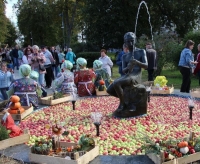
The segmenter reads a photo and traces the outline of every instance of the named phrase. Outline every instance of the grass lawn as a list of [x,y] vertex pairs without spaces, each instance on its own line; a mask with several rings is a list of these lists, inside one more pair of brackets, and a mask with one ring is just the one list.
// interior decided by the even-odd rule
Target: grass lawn
[[[175,89],[180,89],[182,81],[182,77],[180,71],[177,69],[170,69],[169,67],[164,69],[163,69],[161,73],[162,76],[166,76],[166,77],[168,81],[167,85],[169,86],[173,85]],[[111,53],[109,53],[108,56],[111,57],[112,60],[114,64],[114,66],[112,70],[113,71],[112,78],[115,79],[121,76],[119,75],[118,70],[118,66],[116,64],[115,58],[115,54]],[[194,88],[200,87],[199,86],[199,81],[197,76],[193,76],[192,74],[191,81],[191,89]],[[142,81],[147,81],[147,71],[143,69],[142,72]]]
[[[169,86],[173,85],[175,89],[180,89],[182,81],[182,77],[179,71],[180,70],[177,70],[173,69],[174,70],[169,69],[164,69],[161,74],[162,76],[166,76],[166,77],[168,81],[167,85]],[[195,88],[199,87],[198,82],[199,81],[197,76],[192,76],[191,79],[191,89],[194,88]],[[113,70],[113,77],[111,78],[115,79],[121,76],[119,74],[118,71],[118,66],[116,65],[114,65]],[[142,70],[142,81],[147,81],[147,72],[146,70]]]

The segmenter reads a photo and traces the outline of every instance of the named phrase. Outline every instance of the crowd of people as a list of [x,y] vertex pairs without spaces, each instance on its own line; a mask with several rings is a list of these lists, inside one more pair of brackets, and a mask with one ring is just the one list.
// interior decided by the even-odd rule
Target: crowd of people
[[[155,49],[153,49],[152,44],[153,43],[148,42],[147,44],[146,42],[146,46],[145,50],[148,63],[148,68],[146,69],[148,73],[148,81],[153,81],[154,79],[154,72],[157,68],[157,59],[158,61],[157,57],[157,53]],[[125,74],[122,66],[123,64],[123,60],[122,62],[123,55],[129,53],[129,49],[127,45],[125,44],[123,44],[123,50],[117,55],[116,62],[117,66],[118,64],[119,70],[119,74],[122,76],[126,75]],[[139,49],[137,48],[136,48],[137,50]]]
[[[5,53],[7,55],[1,55],[3,62],[1,62],[0,79],[0,90],[2,94],[4,100],[6,100],[12,95],[19,95],[22,106],[27,106],[31,103],[37,106],[39,97],[44,96],[45,89],[52,89],[60,92],[64,94],[70,94],[74,96],[90,96],[96,94],[96,90],[99,86],[99,81],[101,80],[105,81],[105,85],[108,86],[112,82],[111,77],[111,70],[113,63],[110,58],[106,54],[106,50],[104,49],[101,50],[99,59],[94,61],[93,68],[87,68],[87,60],[81,57],[76,59],[76,56],[70,47],[65,54],[58,48],[52,47],[49,49],[45,46],[39,47],[36,45],[26,47],[22,50],[17,46],[11,51],[5,51],[1,54]],[[14,74],[14,70],[18,70],[22,78],[18,79],[15,79]]]
[[[199,87],[200,85],[200,44],[198,44],[197,48],[199,53],[198,53],[195,61],[195,54],[192,53],[193,48],[195,43],[191,40],[188,40],[185,45],[185,46],[180,55],[180,59],[178,65],[180,69],[180,72],[182,76],[182,82],[180,90],[180,92],[183,92],[190,93],[191,77],[192,73],[194,75],[197,75],[199,78]],[[145,47],[146,53],[146,55],[148,63],[148,68],[146,69],[148,74],[148,81],[153,81],[155,77],[154,78],[154,73],[157,68],[158,57],[155,49],[153,49],[152,44],[148,42],[147,44],[146,42],[146,49]],[[124,71],[122,68],[123,62],[122,57],[123,59],[124,54],[127,54],[129,52],[128,48],[124,43],[123,48],[123,49],[117,56],[116,64],[119,66],[119,74],[122,76],[124,76]]]
[[[87,68],[87,60],[81,57],[76,59],[75,54],[70,47],[64,54],[59,47],[53,47],[48,48],[45,46],[40,47],[36,45],[25,47],[27,48],[22,49],[17,45],[11,50],[7,46],[3,49],[0,49],[0,58],[1,62],[0,77],[0,90],[4,100],[8,99],[10,95],[15,94],[21,96],[22,105],[28,105],[31,103],[38,105],[38,97],[47,95],[45,89],[53,89],[63,93],[64,94],[71,94],[75,96],[90,96],[96,94],[96,90],[99,86],[99,81],[102,80],[105,82],[105,86],[108,87],[112,82],[112,78],[111,80],[113,63],[109,56],[107,56],[105,49],[101,49],[99,59],[93,62],[93,68]],[[192,51],[194,44],[193,40],[188,40],[180,56],[179,66],[182,77],[182,83],[180,91],[190,93],[190,85],[191,81],[190,76],[192,73],[200,76],[200,53],[197,56],[197,60],[194,60],[194,55]],[[146,43],[146,55],[148,63],[147,71],[148,73],[148,81],[153,81],[154,79],[153,73],[157,68],[157,53],[152,47],[152,43]],[[124,43],[123,49],[117,56],[116,63],[119,67],[119,73],[121,77],[125,75],[123,69],[123,55],[129,53],[129,49]],[[14,70],[18,70],[22,77],[21,79],[15,79],[14,74]],[[199,53],[200,51],[200,43],[198,46]]]

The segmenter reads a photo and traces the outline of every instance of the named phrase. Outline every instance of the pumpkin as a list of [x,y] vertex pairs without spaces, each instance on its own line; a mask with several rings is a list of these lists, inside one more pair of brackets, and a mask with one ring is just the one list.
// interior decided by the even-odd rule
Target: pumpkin
[[20,98],[18,96],[14,95],[10,97],[10,101],[14,103],[16,103],[20,101]]
[[26,110],[22,107],[18,107],[20,108],[15,110],[10,109],[7,111],[11,114],[20,114],[24,112]]
[[179,143],[178,146],[180,148],[187,147],[188,146],[188,142],[184,141],[183,141]]
[[99,84],[101,85],[105,85],[105,84],[104,80],[99,80]]
[[21,107],[21,103],[19,102],[15,102],[17,103],[11,103],[9,107],[10,107],[11,110],[15,110],[20,108]]

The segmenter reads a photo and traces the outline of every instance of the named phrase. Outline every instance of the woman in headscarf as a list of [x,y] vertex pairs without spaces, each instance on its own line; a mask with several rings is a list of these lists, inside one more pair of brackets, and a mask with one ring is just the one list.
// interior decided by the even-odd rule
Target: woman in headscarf
[[15,80],[11,85],[8,92],[7,93],[9,97],[14,94],[20,97],[20,102],[22,106],[30,106],[31,102],[34,106],[38,106],[38,97],[41,97],[42,92],[40,87],[36,81],[30,78],[31,69],[30,65],[26,64],[20,65],[19,72],[22,77],[22,78]]
[[66,60],[62,63],[61,68],[64,71],[60,73],[59,73],[57,77],[54,81],[53,83],[54,89],[58,89],[64,94],[70,94],[76,97],[77,95],[77,88],[74,82],[74,75],[70,70],[72,69],[73,65],[70,61]]
[[93,63],[93,68],[95,72],[96,76],[94,83],[97,88],[99,87],[99,80],[101,80],[105,81],[105,86],[108,87],[110,85],[111,79],[106,69],[102,68],[103,63],[99,60],[95,60]]
[[77,63],[77,67],[78,71],[74,73],[75,81],[74,79],[76,86],[77,84],[78,91],[78,95],[81,96],[91,96],[95,94],[95,86],[93,82],[94,82],[95,76],[95,72],[90,69],[86,68],[87,62],[84,58],[78,58],[76,62]]

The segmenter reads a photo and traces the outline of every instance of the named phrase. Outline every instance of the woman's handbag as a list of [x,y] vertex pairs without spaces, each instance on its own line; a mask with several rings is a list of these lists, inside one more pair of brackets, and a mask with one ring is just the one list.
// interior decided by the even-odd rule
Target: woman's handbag
[[47,91],[42,87],[41,86],[42,93],[42,97],[46,97],[47,95]]
[[39,65],[39,70],[41,71],[45,71],[45,69],[44,65],[40,64]]

